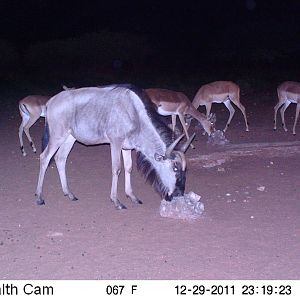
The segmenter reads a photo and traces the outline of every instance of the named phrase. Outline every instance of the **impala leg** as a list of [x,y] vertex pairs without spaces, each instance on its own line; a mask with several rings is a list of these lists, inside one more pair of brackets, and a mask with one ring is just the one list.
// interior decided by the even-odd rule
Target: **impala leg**
[[29,119],[29,117],[27,116],[22,115],[22,121],[19,128],[19,134],[20,148],[23,156],[26,156],[27,155],[24,148],[23,139],[23,135],[24,127],[27,123]]
[[45,173],[50,161],[50,160],[60,146],[60,143],[51,144],[51,140],[45,149],[40,155],[40,168],[39,173],[38,182],[35,195],[37,196],[37,204],[40,205],[46,204],[42,196],[42,188],[44,180]]
[[112,169],[112,180],[111,193],[110,197],[117,209],[126,209],[126,207],[118,200],[117,195],[118,178],[121,171],[121,157],[120,159],[121,151],[121,146],[116,146],[115,144],[111,144],[111,149]]
[[173,133],[175,133],[176,121],[176,115],[171,115],[172,125],[172,129]]
[[207,103],[205,104],[206,110],[206,118],[208,119],[209,118],[212,106],[212,103]]
[[71,192],[70,191],[67,182],[65,167],[67,158],[76,140],[72,135],[69,135],[65,142],[62,144],[55,155],[55,160],[59,174],[60,179],[62,188],[64,195],[69,197],[69,199],[74,201],[79,199]]
[[246,114],[245,107],[239,102],[232,99],[232,101],[241,111],[244,117],[246,127],[246,131],[249,131],[248,123]]
[[283,105],[284,101],[280,101],[275,105],[274,110],[274,128],[272,129],[276,130],[277,128],[277,114],[279,107],[281,107]]
[[122,150],[123,162],[124,162],[125,178],[125,190],[126,196],[130,198],[132,202],[136,203],[137,204],[142,204],[142,201],[139,199],[134,195],[131,183],[132,162],[131,151],[132,150]]
[[36,153],[36,148],[32,139],[29,132],[30,127],[38,120],[40,116],[39,115],[37,116],[31,116],[29,120],[25,126],[24,127],[24,131],[29,141],[33,151],[34,152]]
[[[185,120],[183,115],[182,114],[178,114],[180,121],[182,125],[184,131],[188,141],[189,137],[189,136],[187,128],[185,124]],[[193,150],[195,148],[191,143],[190,145]]]
[[284,130],[285,131],[287,132],[288,130],[286,126],[285,121],[284,115],[285,111],[290,104],[291,102],[287,100],[284,104],[280,110],[281,117],[282,121],[282,125]]
[[188,130],[191,125],[191,124],[193,117],[189,115],[185,115],[185,121],[186,129]]
[[[212,103],[211,102],[207,102],[206,104],[205,102],[206,112],[206,118],[209,119],[210,117],[211,110],[212,106]],[[205,134],[205,130],[203,134],[204,136]]]
[[176,115],[171,115],[172,127],[172,139],[175,140],[176,134],[175,136],[176,121]]
[[235,110],[231,104],[229,99],[225,101],[224,100],[224,105],[226,106],[229,111],[230,115],[229,114],[229,118],[226,125],[224,129],[224,133],[227,130],[230,124],[235,112]]
[[296,109],[295,122],[294,120],[293,131],[293,135],[296,135],[296,126],[299,115],[300,109],[300,105],[298,102],[297,104]]

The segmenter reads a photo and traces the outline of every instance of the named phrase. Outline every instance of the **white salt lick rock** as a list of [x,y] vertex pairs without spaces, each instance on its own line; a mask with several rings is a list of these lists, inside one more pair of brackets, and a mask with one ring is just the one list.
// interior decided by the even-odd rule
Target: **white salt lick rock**
[[184,196],[175,197],[170,201],[162,200],[160,207],[160,215],[163,217],[167,217],[176,219],[193,220],[197,219],[203,214],[204,210],[204,204],[200,200],[201,196],[200,196],[193,192],[189,192],[188,194],[184,194]]

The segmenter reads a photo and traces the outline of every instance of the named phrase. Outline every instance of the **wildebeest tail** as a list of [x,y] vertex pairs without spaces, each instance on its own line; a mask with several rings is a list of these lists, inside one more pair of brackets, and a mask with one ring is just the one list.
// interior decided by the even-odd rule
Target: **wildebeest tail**
[[47,118],[45,121],[44,134],[43,132],[42,143],[42,152],[44,151],[47,146],[49,142],[49,127],[47,122]]

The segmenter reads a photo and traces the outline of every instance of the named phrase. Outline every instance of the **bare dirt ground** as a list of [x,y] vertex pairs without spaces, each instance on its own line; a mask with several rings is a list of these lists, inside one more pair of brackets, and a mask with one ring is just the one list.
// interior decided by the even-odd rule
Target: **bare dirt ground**
[[[259,94],[242,98],[250,122],[250,132],[246,132],[241,112],[237,110],[226,136],[230,141],[230,149],[207,145],[207,139],[197,129],[196,149],[187,151],[188,167],[186,191],[193,191],[200,195],[206,211],[200,220],[192,222],[161,217],[159,213],[160,198],[134,169],[133,182],[136,194],[143,200],[144,205],[135,205],[125,198],[122,173],[119,188],[120,197],[128,210],[117,211],[109,199],[111,180],[111,168],[109,146],[105,145],[91,147],[75,144],[68,161],[68,176],[70,187],[80,201],[72,202],[63,196],[55,166],[50,167],[47,172],[44,187],[46,205],[37,207],[34,196],[39,166],[38,155],[31,152],[28,142],[24,143],[29,156],[23,158],[19,149],[17,132],[20,121],[17,109],[17,99],[13,97],[5,110],[1,112],[0,131],[1,140],[0,151],[0,202],[0,279],[300,279],[300,207],[299,184],[300,157],[298,141],[300,132],[294,137],[291,132],[295,109],[291,104],[286,113],[287,126],[291,130],[285,134],[281,127],[274,133],[272,129],[273,109],[276,99],[273,94]],[[222,129],[229,115],[225,107],[216,104],[213,109],[217,114],[217,127]],[[43,128],[43,119],[32,127],[32,135],[39,147]],[[203,155],[207,155],[210,165],[203,160]],[[237,150],[240,155],[232,155],[232,150]],[[278,142],[286,143],[272,148]],[[266,146],[272,147],[264,151]]]

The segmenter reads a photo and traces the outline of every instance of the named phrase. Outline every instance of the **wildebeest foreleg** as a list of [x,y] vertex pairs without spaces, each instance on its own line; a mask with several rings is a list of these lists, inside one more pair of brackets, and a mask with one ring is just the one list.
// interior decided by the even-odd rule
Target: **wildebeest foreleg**
[[110,197],[111,199],[114,203],[117,209],[126,209],[126,207],[118,200],[117,195],[118,178],[121,171],[121,146],[113,143],[111,145],[111,150],[112,170],[112,180],[111,193]]
[[132,202],[139,204],[142,204],[142,201],[140,200],[134,195],[131,183],[132,162],[131,151],[131,150],[122,150],[123,160],[124,164],[125,176],[125,190],[126,196],[130,198]]
[[74,143],[76,140],[71,134],[66,140],[60,147],[55,155],[55,160],[59,174],[60,179],[64,195],[69,197],[70,200],[78,200],[78,198],[74,196],[74,195],[69,189],[67,182],[65,167],[67,158],[72,148]]

